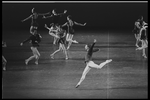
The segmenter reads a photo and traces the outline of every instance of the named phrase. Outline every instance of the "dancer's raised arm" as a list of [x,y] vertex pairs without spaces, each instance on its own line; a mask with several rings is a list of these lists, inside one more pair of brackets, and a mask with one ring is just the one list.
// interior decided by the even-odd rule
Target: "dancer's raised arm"
[[31,14],[30,16],[21,21],[22,22],[23,22],[31,18],[32,16]]

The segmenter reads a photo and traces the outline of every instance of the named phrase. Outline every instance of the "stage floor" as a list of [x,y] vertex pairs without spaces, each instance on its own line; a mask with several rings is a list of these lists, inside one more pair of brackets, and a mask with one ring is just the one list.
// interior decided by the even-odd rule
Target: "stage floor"
[[[112,99],[117,98],[121,99],[132,98],[136,99],[143,98],[148,98],[148,60],[142,57],[142,51],[136,51],[134,34],[128,31],[88,31],[77,31],[74,37],[80,44],[72,44],[72,45],[69,51],[68,49],[69,59],[65,61],[65,55],[61,52],[57,53],[54,57],[56,59],[51,59],[49,55],[55,51],[59,47],[52,44],[53,39],[48,33],[48,31],[39,31],[39,32],[43,38],[38,49],[41,55],[39,61],[39,65],[34,65],[34,60],[28,63],[30,64],[25,66],[24,60],[32,55],[29,42],[20,47],[20,43],[30,35],[27,31],[16,31],[12,32],[6,32],[3,36],[3,40],[7,42],[7,47],[3,49],[3,54],[8,61],[7,66],[7,70],[2,72],[2,99],[11,98],[30,98],[57,99],[67,98],[78,99],[96,99],[100,98],[107,99]],[[93,61],[98,64],[108,59],[112,59],[113,61],[99,70],[97,69],[91,69],[87,75],[85,79],[78,88],[74,88],[80,79],[83,71],[85,67],[84,58],[86,52],[84,49],[85,44],[92,43],[94,39],[97,39],[97,43],[95,44],[95,48],[100,48],[100,51],[93,53]],[[146,51],[148,55],[148,50],[146,50]]]

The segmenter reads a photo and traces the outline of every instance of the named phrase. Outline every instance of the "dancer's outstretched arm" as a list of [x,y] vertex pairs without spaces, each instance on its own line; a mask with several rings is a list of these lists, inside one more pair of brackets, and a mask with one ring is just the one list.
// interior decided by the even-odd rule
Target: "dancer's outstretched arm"
[[44,15],[42,16],[50,14],[50,12],[46,13],[38,13],[38,15]]
[[43,15],[43,19],[44,17],[45,19],[51,17],[53,17],[53,15],[47,16],[47,17]]
[[68,11],[66,10],[65,9],[63,13],[59,13],[56,15],[62,15],[66,13]]
[[82,24],[74,21],[74,22],[76,25],[85,26],[86,24],[87,23]]
[[23,44],[29,41],[34,37],[32,36],[31,36],[22,42],[21,43],[20,45],[22,46]]
[[67,25],[67,21],[66,23],[61,26],[63,27]]
[[46,27],[49,31],[51,29],[45,24],[45,29]]
[[26,18],[23,20],[21,21],[23,22],[31,18],[32,16],[31,14],[30,16]]

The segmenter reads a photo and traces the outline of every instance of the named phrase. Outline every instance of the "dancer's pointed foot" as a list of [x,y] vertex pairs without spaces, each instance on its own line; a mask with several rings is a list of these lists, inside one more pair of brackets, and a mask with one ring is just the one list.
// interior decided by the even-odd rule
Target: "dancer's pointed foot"
[[78,41],[74,40],[74,43],[80,43]]
[[38,61],[35,61],[35,64],[38,65]]
[[67,60],[68,60],[68,57],[64,58]]
[[145,55],[141,55],[145,58],[147,58],[147,56]]
[[78,84],[74,87],[78,88],[80,85]]
[[51,54],[50,56],[53,60],[54,59],[54,55]]
[[25,64],[28,65],[28,60],[25,60]]
[[111,59],[105,61],[108,63],[109,63],[113,60]]

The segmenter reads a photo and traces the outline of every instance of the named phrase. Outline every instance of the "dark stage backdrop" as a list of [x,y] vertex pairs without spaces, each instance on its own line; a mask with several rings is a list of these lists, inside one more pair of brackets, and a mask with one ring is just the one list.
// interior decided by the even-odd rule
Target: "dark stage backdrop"
[[[125,28],[132,29],[134,25],[134,23],[138,18],[141,15],[143,15],[146,22],[148,21],[148,2],[138,3],[102,3],[96,2],[98,3],[2,3],[2,26],[4,31],[7,30],[18,30],[27,29],[29,30],[31,22],[31,19],[26,21],[22,23],[21,20],[25,19],[27,17],[31,14],[31,9],[34,7],[36,11],[40,13],[44,13],[52,11],[52,9],[56,9],[59,14],[65,10],[67,10],[68,11],[65,16],[62,17],[60,23],[62,24],[66,22],[66,16],[68,15],[72,15],[74,21],[75,20],[77,22],[82,23],[86,22],[88,24],[84,28],[89,29],[95,28],[102,29],[106,28],[107,29],[113,29],[113,28],[117,29],[121,29]],[[44,28],[44,24],[50,24],[52,20],[50,19],[43,19],[40,17],[39,16],[38,22],[40,26],[39,25],[39,29],[43,30]],[[83,27],[82,28],[77,26],[76,27],[83,29]]]

